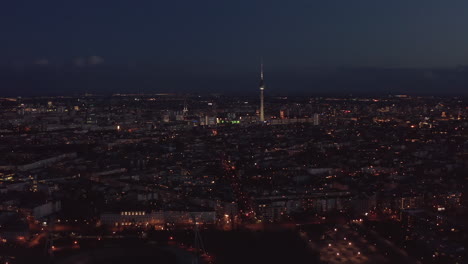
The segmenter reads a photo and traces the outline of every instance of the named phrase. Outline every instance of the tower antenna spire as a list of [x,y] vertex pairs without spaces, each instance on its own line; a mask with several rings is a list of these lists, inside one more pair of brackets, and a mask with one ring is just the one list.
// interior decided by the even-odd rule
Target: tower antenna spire
[[263,58],[261,58],[261,77],[260,75],[262,81],[263,79],[264,81],[264,77],[263,62]]

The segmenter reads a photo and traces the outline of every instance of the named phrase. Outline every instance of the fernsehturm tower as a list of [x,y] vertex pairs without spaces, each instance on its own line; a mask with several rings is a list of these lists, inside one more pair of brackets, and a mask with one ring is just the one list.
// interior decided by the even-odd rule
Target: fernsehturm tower
[[264,116],[264,91],[265,87],[264,80],[263,63],[261,63],[261,78],[259,86],[260,92],[260,121],[263,122],[265,121]]

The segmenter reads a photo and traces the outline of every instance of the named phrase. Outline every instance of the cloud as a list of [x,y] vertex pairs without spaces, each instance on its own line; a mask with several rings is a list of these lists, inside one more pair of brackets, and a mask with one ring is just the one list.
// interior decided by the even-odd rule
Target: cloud
[[79,57],[77,59],[76,57],[73,61],[73,64],[78,67],[84,67],[86,65],[86,61],[85,58]]
[[91,65],[95,65],[104,63],[104,59],[102,57],[98,56],[92,56],[88,58],[88,63]]
[[49,64],[49,61],[46,59],[39,59],[35,61],[34,64],[44,66]]
[[90,65],[97,65],[102,64],[104,63],[104,59],[102,57],[98,56],[90,56],[88,57],[77,57],[73,59],[73,64],[78,67],[84,67]]

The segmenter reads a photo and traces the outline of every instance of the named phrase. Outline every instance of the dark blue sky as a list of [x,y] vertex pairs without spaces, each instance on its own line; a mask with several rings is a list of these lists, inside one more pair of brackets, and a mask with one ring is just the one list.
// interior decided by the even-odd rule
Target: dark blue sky
[[117,67],[134,70],[135,74],[141,71],[159,69],[170,75],[179,72],[194,75],[199,72],[233,76],[251,73],[257,70],[260,57],[264,58],[267,71],[286,74],[297,72],[305,73],[317,69],[369,67],[385,68],[392,67],[417,68],[451,67],[468,63],[468,36],[466,28],[468,24],[468,1],[464,0],[397,0],[387,1],[365,0],[293,0],[289,1],[271,0],[173,0],[169,1],[147,0],[99,0],[61,1],[13,0],[0,3],[0,65],[8,69],[23,69],[33,65],[59,71],[63,68],[99,66],[108,68]]

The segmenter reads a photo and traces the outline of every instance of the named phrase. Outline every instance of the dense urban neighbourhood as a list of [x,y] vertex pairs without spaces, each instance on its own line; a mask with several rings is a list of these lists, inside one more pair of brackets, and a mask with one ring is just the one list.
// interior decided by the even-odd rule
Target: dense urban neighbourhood
[[118,263],[105,257],[132,245],[130,251],[142,264],[145,258],[157,258],[164,263],[185,263],[195,259],[203,263],[257,263],[264,261],[281,264],[288,259],[298,263],[465,263],[467,242],[468,104],[465,98],[420,97],[401,95],[378,97],[264,97],[264,114],[258,108],[258,98],[184,94],[118,94],[107,96],[86,94],[82,96],[62,97],[0,98],[0,115],[0,263],[30,263],[31,259],[45,263],[51,260],[61,263],[87,262],[97,259],[106,263]]

